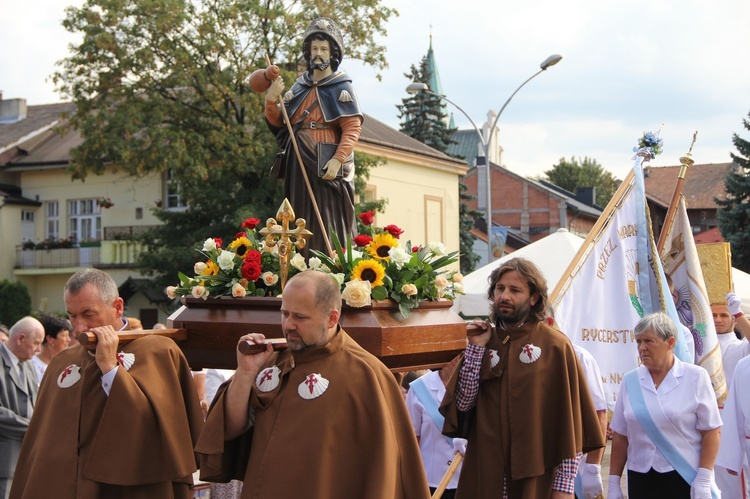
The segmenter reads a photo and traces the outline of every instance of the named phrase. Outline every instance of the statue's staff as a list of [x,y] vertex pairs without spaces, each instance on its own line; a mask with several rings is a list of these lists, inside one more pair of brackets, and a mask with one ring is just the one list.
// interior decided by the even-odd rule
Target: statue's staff
[[[328,231],[320,213],[317,201],[311,185],[308,176],[297,142],[296,137],[285,106],[282,95],[278,95],[278,103],[291,140],[293,149],[306,186],[311,199],[313,208],[318,222],[321,229],[325,244],[329,254],[333,259],[334,253],[328,235]],[[266,70],[257,70],[250,76],[251,86],[255,91],[260,92],[267,90],[274,79],[278,77],[278,67],[271,64],[267,53],[265,59],[268,66]],[[269,78],[269,73],[275,74],[275,78]]]

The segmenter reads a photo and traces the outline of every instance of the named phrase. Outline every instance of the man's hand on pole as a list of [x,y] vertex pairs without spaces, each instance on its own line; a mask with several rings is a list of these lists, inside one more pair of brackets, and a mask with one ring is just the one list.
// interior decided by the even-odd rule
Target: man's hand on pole
[[280,76],[273,80],[266,94],[266,100],[276,102],[283,92],[284,86],[283,78]]

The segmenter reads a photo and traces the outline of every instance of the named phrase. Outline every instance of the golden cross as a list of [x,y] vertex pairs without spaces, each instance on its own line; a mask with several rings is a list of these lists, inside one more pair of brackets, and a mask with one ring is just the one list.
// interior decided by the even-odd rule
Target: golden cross
[[[258,232],[265,237],[265,246],[272,248],[278,245],[281,285],[282,293],[288,277],[289,263],[292,244],[298,249],[303,249],[306,245],[306,239],[313,233],[306,229],[306,221],[301,218],[295,220],[295,214],[289,201],[285,198],[277,212],[276,219],[272,218],[268,219],[264,228]],[[294,229],[290,229],[289,224],[293,222],[297,227]]]

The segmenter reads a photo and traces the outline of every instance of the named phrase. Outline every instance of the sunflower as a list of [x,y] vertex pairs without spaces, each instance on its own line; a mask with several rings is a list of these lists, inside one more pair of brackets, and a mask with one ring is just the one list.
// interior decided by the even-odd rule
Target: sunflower
[[236,255],[243,258],[249,249],[252,249],[252,243],[248,238],[243,236],[236,239],[229,245],[228,250],[235,250]]
[[399,245],[398,240],[389,233],[383,233],[375,235],[374,239],[367,247],[368,253],[374,258],[378,260],[389,260],[389,253],[390,249]]
[[201,274],[201,275],[208,276],[218,275],[219,273],[219,268],[217,264],[213,261],[212,260],[208,260],[207,262],[206,260],[206,268]]
[[385,269],[381,264],[373,260],[366,260],[362,259],[352,270],[352,278],[363,281],[369,281],[373,287],[384,285],[383,279],[385,275]]

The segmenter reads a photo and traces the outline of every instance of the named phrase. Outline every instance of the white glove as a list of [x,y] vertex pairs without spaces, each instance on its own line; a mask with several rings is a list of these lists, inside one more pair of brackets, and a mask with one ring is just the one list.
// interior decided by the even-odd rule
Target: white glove
[[342,165],[340,161],[332,157],[325,165],[325,169],[326,173],[321,177],[325,180],[332,180],[336,178],[336,176]]
[[581,474],[583,493],[586,499],[594,499],[598,496],[603,493],[603,487],[601,475],[601,466],[596,464],[582,463],[583,467]]
[[741,301],[739,297],[734,293],[728,293],[726,297],[727,303],[727,307],[730,313],[734,316],[739,315],[737,314],[742,314],[741,305]]
[[610,475],[609,477],[608,488],[607,499],[624,499],[620,484],[621,480],[621,476],[615,475]]
[[467,444],[467,440],[462,438],[454,438],[453,441],[454,454],[459,451],[462,456],[465,455],[466,448]]
[[697,474],[691,485],[691,490],[690,499],[711,499],[711,486],[713,478],[713,471],[706,468],[700,467],[698,470]]
[[269,101],[277,101],[282,92],[283,92],[284,86],[283,78],[280,76],[273,80],[270,86],[267,91],[265,99]]

